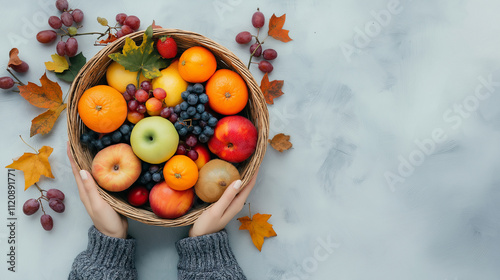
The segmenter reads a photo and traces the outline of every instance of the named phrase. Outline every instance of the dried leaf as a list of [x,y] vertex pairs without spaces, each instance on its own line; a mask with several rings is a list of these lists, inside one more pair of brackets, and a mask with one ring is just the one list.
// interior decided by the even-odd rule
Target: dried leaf
[[40,180],[41,175],[46,176],[44,177],[54,178],[54,177],[51,171],[51,167],[48,159],[53,150],[54,149],[48,146],[43,146],[38,152],[37,154],[31,153],[24,153],[20,158],[16,160],[11,164],[5,167],[7,168],[11,168],[23,171],[24,175],[25,183],[25,190]]
[[36,84],[29,82],[28,85],[18,87],[20,91],[20,95],[34,106],[49,109],[32,120],[32,125],[30,131],[30,135],[31,137],[39,133],[44,134],[50,132],[55,122],[62,111],[66,108],[66,104],[63,104],[61,88],[58,83],[52,81],[47,78],[46,73],[40,78],[41,86],[36,85]]
[[247,216],[239,218],[238,219],[241,223],[239,230],[248,230],[254,244],[259,251],[261,251],[262,246],[264,242],[264,237],[272,237],[277,235],[273,228],[271,223],[270,225],[267,221],[271,216],[270,214],[264,214],[256,213],[251,219]]
[[101,44],[107,44],[112,42],[116,40],[117,39],[116,35],[109,33],[107,38],[99,41],[98,43]]
[[138,72],[138,80],[141,72],[146,78],[151,79],[161,76],[160,69],[167,67],[167,61],[162,58],[154,47],[154,42],[152,37],[153,31],[152,26],[149,26],[146,30],[143,36],[143,40],[141,45],[137,46],[133,40],[127,37],[123,49],[122,53],[114,53],[109,55],[109,57],[120,64],[126,68],[124,69],[134,72]]
[[154,29],[160,29],[163,27],[155,24],[155,20],[153,20],[152,27]]
[[53,61],[51,61],[45,62],[45,66],[47,70],[56,72],[57,73],[61,73],[69,68],[69,66],[68,62],[64,56],[61,56],[57,54],[52,54],[51,57]]
[[291,136],[280,133],[276,135],[270,140],[268,139],[269,144],[270,142],[271,147],[280,152],[282,152],[291,148],[292,147],[292,143],[289,141]]
[[260,88],[265,98],[267,104],[274,104],[274,103],[273,99],[278,97],[284,94],[281,90],[284,84],[284,80],[274,80],[270,82],[268,76],[267,72],[263,78],[261,82]]
[[292,40],[288,35],[289,31],[289,30],[282,29],[283,26],[285,22],[286,17],[286,13],[279,17],[277,17],[273,14],[269,22],[269,28],[268,35],[278,40],[286,43]]
[[72,82],[80,70],[85,64],[86,63],[86,59],[81,52],[75,56],[69,58],[70,65],[68,69],[61,73],[55,73],[58,78],[63,80],[67,82]]
[[8,67],[10,67],[20,65],[22,64],[22,60],[18,57],[19,51],[17,48],[12,48],[9,53],[9,58]]

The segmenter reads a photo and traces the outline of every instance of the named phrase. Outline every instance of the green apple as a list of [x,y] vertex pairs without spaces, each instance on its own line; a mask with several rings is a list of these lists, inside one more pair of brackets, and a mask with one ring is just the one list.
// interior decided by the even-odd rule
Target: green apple
[[143,161],[153,164],[158,164],[166,161],[174,155],[177,149],[179,140],[179,136],[173,124],[168,120],[159,116],[152,116],[140,120],[134,127],[131,133],[130,140],[133,152]]

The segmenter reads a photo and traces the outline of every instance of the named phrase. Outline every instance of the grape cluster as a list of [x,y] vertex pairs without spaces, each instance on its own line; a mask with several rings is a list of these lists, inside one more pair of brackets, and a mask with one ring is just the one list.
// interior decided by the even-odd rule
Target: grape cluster
[[116,130],[110,133],[104,135],[100,135],[100,134],[91,130],[81,134],[80,138],[80,142],[94,151],[97,152],[111,145],[119,143],[125,143],[130,144],[130,136],[134,125],[132,124],[124,123]]
[[128,15],[128,16],[124,13],[118,13],[115,18],[118,24],[122,27],[117,31],[116,36],[118,38],[129,34],[133,32],[138,30],[140,27],[140,19],[136,16],[132,15]]
[[[247,31],[242,31],[236,35],[235,41],[240,44],[249,44],[255,36],[255,43],[252,44],[249,49],[251,57],[262,57],[265,59],[258,63],[258,67],[263,73],[268,73],[273,71],[273,65],[269,61],[273,60],[277,58],[278,54],[276,50],[270,48],[265,50],[262,49],[262,45],[264,41],[260,42],[258,38],[258,31],[256,36]],[[265,23],[265,18],[262,12],[258,8],[257,11],[253,14],[252,19],[252,25],[259,30],[259,29],[263,27]]]
[[[73,36],[77,35],[78,29],[82,27],[80,24],[84,18],[84,14],[82,10],[78,9],[69,9],[69,5],[67,0],[57,0],[55,4],[57,9],[61,12],[61,16],[49,16],[48,23],[53,30],[44,30],[39,32],[36,36],[37,40],[41,43],[47,44],[53,42],[57,39],[58,35],[57,31],[62,31],[61,40],[56,44],[56,51],[58,55],[72,57],[76,55],[78,51],[78,41]],[[62,37],[66,35],[71,37],[65,41],[63,41]]]
[[156,184],[164,180],[163,169],[165,163],[161,164],[151,164],[144,162],[142,162],[142,169],[141,174],[139,178],[136,182],[137,183],[144,186],[150,191],[153,187]]
[[[174,113],[178,115],[178,118],[174,125],[181,139],[194,139],[193,142],[197,140],[202,143],[206,143],[214,133],[214,128],[218,122],[217,118],[207,111],[206,110],[206,103],[208,103],[208,96],[204,91],[204,86],[199,83],[194,84],[190,84],[186,91],[182,92],[181,96],[184,101],[174,107]],[[192,146],[193,148],[196,144],[195,142]],[[195,137],[188,137],[192,135]]]
[[65,211],[65,207],[64,200],[65,196],[63,192],[57,189],[50,189],[47,191],[39,188],[41,194],[39,198],[35,199],[31,198],[26,201],[23,206],[23,213],[28,216],[33,215],[41,208],[43,213],[40,219],[41,225],[45,230],[50,231],[53,227],[53,221],[52,216],[46,213],[43,207],[42,200],[48,202],[49,206],[54,212],[58,213],[62,213]]
[[152,89],[152,85],[150,81],[143,81],[138,90],[134,84],[127,85],[126,90],[123,94],[123,96],[127,102],[128,110],[127,120],[134,124],[144,118],[146,113],[151,116],[156,116],[160,115],[166,118],[169,118],[171,122],[175,122],[177,118],[176,114],[171,114],[172,110],[163,107],[163,100],[166,96],[165,90],[161,88]]

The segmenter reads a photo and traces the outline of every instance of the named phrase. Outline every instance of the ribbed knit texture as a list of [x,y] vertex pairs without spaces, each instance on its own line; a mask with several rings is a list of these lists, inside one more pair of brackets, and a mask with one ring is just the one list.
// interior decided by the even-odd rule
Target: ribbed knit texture
[[216,233],[195,237],[182,239],[175,244],[179,255],[178,272],[178,279],[202,280],[215,279],[246,279],[233,254],[229,245],[227,231],[223,230]]
[[135,268],[135,249],[136,243],[135,239],[125,239],[110,237],[105,235],[100,232],[93,226],[89,230],[88,235],[89,239],[87,249],[78,255],[75,259],[68,279],[73,280],[79,279],[94,280],[94,279],[105,280],[119,279],[122,280],[137,279],[137,272]]

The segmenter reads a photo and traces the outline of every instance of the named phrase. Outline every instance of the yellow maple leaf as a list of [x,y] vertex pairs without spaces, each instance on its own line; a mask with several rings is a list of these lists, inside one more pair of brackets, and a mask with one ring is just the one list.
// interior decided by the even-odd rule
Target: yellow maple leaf
[[270,214],[264,214],[256,213],[251,219],[247,216],[239,218],[238,219],[241,223],[239,230],[248,230],[254,244],[259,251],[261,251],[262,246],[264,242],[264,237],[272,237],[277,235],[273,228],[271,223],[270,225],[267,221],[271,216]]
[[53,71],[57,73],[61,73],[70,68],[68,62],[64,56],[60,56],[57,54],[52,54],[51,57],[53,61],[51,61],[45,62],[46,69],[50,71]]
[[24,175],[25,183],[25,190],[39,181],[41,175],[44,175],[45,177],[54,178],[54,177],[51,171],[51,167],[48,158],[54,149],[48,146],[43,146],[36,154],[32,153],[25,153],[18,159],[13,161],[13,163],[5,167],[7,168],[11,168],[23,171]]

